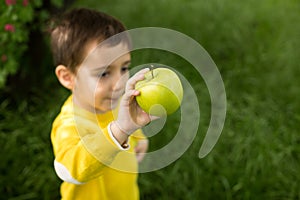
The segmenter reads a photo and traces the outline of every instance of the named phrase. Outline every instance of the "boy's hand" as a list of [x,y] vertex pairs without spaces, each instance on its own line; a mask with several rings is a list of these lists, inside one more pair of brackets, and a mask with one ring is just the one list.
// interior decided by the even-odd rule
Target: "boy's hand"
[[135,148],[136,156],[138,162],[140,163],[143,159],[148,149],[148,139],[141,139],[143,140],[139,140]]
[[147,68],[141,70],[134,75],[134,76],[129,79],[126,85],[125,93],[121,100],[120,105],[119,111],[118,118],[114,123],[122,132],[127,134],[128,136],[136,130],[146,125],[151,122],[151,120],[158,118],[158,117],[151,116],[141,109],[137,103],[135,99],[135,96],[137,96],[141,93],[139,91],[135,90],[135,84],[139,81],[145,79],[144,74],[150,70]]

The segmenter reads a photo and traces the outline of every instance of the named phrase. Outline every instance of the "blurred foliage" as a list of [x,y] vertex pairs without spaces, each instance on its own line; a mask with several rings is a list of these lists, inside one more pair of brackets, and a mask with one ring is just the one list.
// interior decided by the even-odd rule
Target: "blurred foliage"
[[[56,177],[53,167],[53,155],[50,150],[51,148],[49,134],[51,127],[48,120],[52,118],[57,110],[55,110],[46,106],[40,111],[36,110],[34,104],[30,105],[24,100],[12,113],[8,100],[7,100],[0,103],[0,133],[1,155],[2,160],[0,166],[0,199],[14,199],[18,200],[29,199],[58,199],[59,186],[60,180]],[[32,101],[41,105],[46,103],[45,99],[40,98]]]
[[[27,0],[5,0],[0,3],[0,14],[1,12],[0,20],[0,44],[2,48],[0,50],[0,88],[4,87],[8,75],[15,74],[19,68],[25,64],[21,62],[25,53],[28,48],[30,33],[34,31],[42,31],[44,27],[45,22],[49,15],[49,10],[48,10],[42,6],[46,1],[38,0],[31,1]],[[51,3],[56,6],[62,6],[62,0],[51,0],[50,4]]]
[[[115,16],[122,21],[129,29],[146,26],[157,26],[177,30],[197,40],[208,52],[218,66],[225,84],[227,96],[227,116],[225,126],[220,139],[211,153],[202,160],[197,157],[204,135],[208,127],[210,116],[210,98],[205,85],[200,75],[184,58],[162,51],[150,49],[133,52],[132,66],[148,63],[160,63],[174,67],[188,79],[198,95],[201,112],[201,119],[198,133],[194,142],[182,157],[164,169],[140,175],[141,199],[277,199],[300,199],[300,136],[298,132],[300,124],[300,102],[296,99],[300,91],[298,54],[300,45],[300,5],[298,0],[272,0],[258,1],[254,0],[238,1],[214,0],[208,1],[200,0],[156,0],[150,1],[130,0],[126,1],[120,0],[111,1],[77,0],[76,6],[83,6],[98,9]],[[48,73],[53,70],[46,46],[37,50],[40,54],[44,52],[47,56],[37,56],[31,52],[35,42],[30,42],[24,49],[25,56],[16,57],[16,63],[22,63],[22,73],[18,77],[28,77],[19,83],[12,76],[1,94],[0,113],[0,136],[1,156],[0,199],[58,199],[60,182],[53,170],[53,155],[50,142],[51,123],[59,111],[61,105],[69,93],[60,87],[53,73]],[[175,115],[169,118],[163,133],[150,137],[150,151],[158,149],[174,138],[175,126],[181,120]],[[45,69],[28,61],[32,58],[43,57],[40,63]],[[35,29],[42,30],[42,25],[37,23]],[[19,9],[24,8],[18,0]],[[2,27],[11,22],[4,21]],[[27,26],[23,28],[25,32],[29,30]],[[8,35],[14,32],[3,32]],[[37,37],[29,37],[30,40]]]

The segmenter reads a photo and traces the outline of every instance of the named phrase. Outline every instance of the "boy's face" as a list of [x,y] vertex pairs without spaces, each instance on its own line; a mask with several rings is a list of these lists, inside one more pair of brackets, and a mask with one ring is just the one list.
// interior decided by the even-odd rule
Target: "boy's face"
[[84,109],[98,113],[104,113],[117,107],[119,99],[123,94],[125,89],[126,83],[129,78],[129,67],[131,59],[127,45],[121,43],[115,46],[98,46],[95,50],[96,44],[92,45],[88,48],[88,52],[94,49],[87,57],[80,67],[78,69],[75,78],[75,85],[73,89],[73,99],[74,103]]

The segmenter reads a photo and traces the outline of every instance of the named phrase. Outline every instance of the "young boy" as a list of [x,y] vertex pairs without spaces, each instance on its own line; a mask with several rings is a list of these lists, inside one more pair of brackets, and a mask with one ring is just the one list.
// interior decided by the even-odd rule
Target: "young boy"
[[144,75],[149,69],[143,69],[129,79],[130,49],[130,39],[124,34],[112,40],[106,40],[126,30],[121,22],[112,17],[97,11],[81,8],[83,9],[74,9],[66,13],[55,22],[51,32],[51,46],[56,66],[55,73],[60,83],[72,92],[62,107],[61,111],[53,123],[51,136],[55,157],[54,165],[56,173],[63,181],[61,188],[61,195],[64,200],[70,199],[99,200],[107,199],[112,200],[132,200],[139,199],[139,193],[137,182],[138,163],[142,158],[148,147],[148,142],[140,128],[149,123],[154,118],[141,110],[134,97],[140,94],[134,88],[136,82],[144,79]]

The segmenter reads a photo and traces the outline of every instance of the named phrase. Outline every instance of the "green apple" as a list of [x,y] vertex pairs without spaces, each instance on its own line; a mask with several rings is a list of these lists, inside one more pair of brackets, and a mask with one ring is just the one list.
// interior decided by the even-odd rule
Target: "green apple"
[[168,68],[164,68],[160,67],[160,68],[151,69],[150,71],[145,74],[145,79],[136,83],[135,88],[136,90],[140,91],[140,95],[136,96],[136,100],[138,104],[143,110],[151,115],[158,116],[162,116],[169,115],[175,112],[179,108],[182,101],[183,95],[183,88],[180,80],[176,73]]

